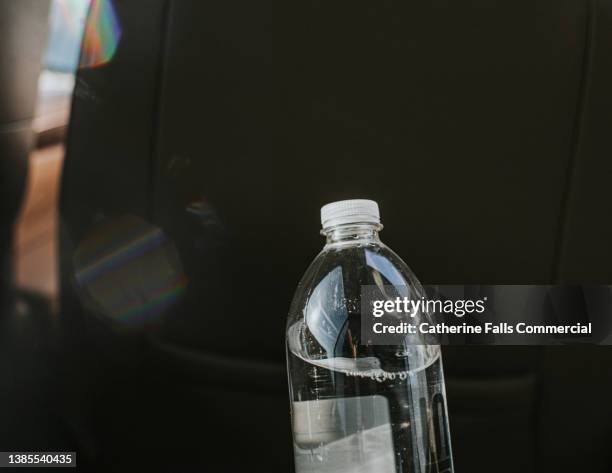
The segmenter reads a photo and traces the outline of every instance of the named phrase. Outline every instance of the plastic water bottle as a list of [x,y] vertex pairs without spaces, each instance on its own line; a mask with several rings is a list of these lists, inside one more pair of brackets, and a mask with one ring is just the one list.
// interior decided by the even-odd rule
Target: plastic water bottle
[[328,204],[321,209],[322,233],[326,238],[326,245],[307,270],[298,287],[292,303],[287,325],[287,356],[296,472],[345,473],[375,472],[380,473],[452,472],[453,468],[440,347],[408,340],[399,345],[369,345],[361,342],[361,285],[395,286],[418,296],[425,294],[419,282],[404,262],[379,239],[380,223],[378,205],[371,200],[349,200]]

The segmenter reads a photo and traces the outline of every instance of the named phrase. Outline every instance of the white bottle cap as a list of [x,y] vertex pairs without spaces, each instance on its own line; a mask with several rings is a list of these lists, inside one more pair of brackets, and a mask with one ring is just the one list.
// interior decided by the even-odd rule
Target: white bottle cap
[[362,199],[355,199],[353,200],[346,200],[329,203],[321,208],[321,221],[323,229],[342,224],[359,223],[380,223],[380,218],[378,205],[375,201]]

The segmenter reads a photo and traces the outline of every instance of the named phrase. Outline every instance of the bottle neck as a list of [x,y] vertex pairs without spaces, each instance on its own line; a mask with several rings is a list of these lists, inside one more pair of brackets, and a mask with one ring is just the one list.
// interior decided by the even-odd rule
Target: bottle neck
[[380,239],[378,233],[383,228],[381,224],[367,223],[353,223],[338,225],[323,229],[321,232],[326,238],[326,246],[333,245],[340,245],[354,243],[380,243]]

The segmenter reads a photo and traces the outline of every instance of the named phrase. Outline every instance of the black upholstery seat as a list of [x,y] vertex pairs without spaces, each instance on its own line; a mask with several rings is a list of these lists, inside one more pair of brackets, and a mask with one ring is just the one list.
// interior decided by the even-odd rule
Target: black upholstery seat
[[[608,0],[544,0],[449,2],[220,2],[146,0],[138,1],[115,3],[123,35],[114,59],[104,66],[79,72],[68,142],[62,194],[62,319],[65,327],[67,416],[92,466],[120,471],[137,465],[176,471],[286,471],[292,463],[284,369],[284,320],[295,285],[322,243],[318,235],[318,207],[331,200],[364,196],[379,200],[385,225],[384,240],[404,258],[424,283],[494,283],[612,282],[612,265],[607,251],[612,230],[610,189],[603,182],[611,172],[609,127],[612,65],[606,46],[612,39]],[[612,441],[609,368],[612,354],[608,348],[453,347],[444,351],[457,472],[609,471],[612,463],[605,447]],[[111,242],[111,249],[132,248],[130,237],[118,243],[99,229],[117,228],[126,218],[142,221],[175,252],[186,279],[158,318],[134,325],[117,318],[78,281],[87,268],[74,260],[93,241]],[[142,286],[151,274],[129,258],[104,267],[105,257],[114,253],[101,244],[90,261],[140,308],[159,301]],[[118,276],[128,266],[140,275],[136,286]],[[162,452],[148,462],[141,452]]]

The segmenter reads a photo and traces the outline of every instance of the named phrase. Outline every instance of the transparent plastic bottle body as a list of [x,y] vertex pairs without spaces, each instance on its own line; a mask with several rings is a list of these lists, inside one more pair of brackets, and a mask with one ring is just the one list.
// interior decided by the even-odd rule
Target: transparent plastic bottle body
[[403,473],[452,472],[453,468],[440,347],[413,339],[394,346],[361,344],[361,285],[396,286],[416,297],[424,295],[421,285],[403,261],[378,239],[379,225],[369,224],[342,225],[326,230],[327,244],[310,266],[299,285],[292,303],[287,324],[287,356],[296,472],[340,473],[349,472]]

